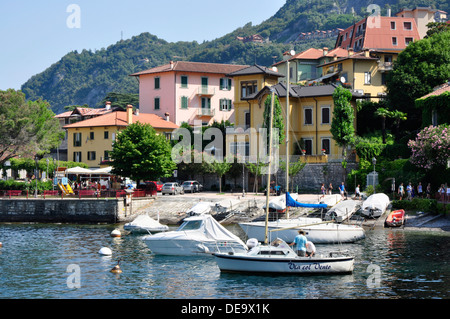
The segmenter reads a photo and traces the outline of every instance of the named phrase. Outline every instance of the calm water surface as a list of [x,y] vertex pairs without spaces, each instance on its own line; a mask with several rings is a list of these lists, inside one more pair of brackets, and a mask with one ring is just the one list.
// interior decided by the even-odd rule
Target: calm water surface
[[[0,298],[36,299],[40,298],[57,299],[99,298],[104,299],[171,299],[199,298],[246,299],[346,298],[356,299],[365,298],[402,298],[449,299],[450,267],[449,261],[450,237],[449,233],[383,229],[367,230],[365,239],[356,243],[339,246],[333,245],[316,245],[318,254],[339,248],[350,250],[355,256],[355,269],[352,275],[316,276],[299,277],[221,274],[213,258],[201,257],[153,256],[139,235],[134,235],[112,238],[110,234],[114,227],[110,225],[0,224],[0,242],[4,243],[0,251]],[[114,274],[109,272],[120,257],[123,274]],[[97,254],[101,247],[111,247],[114,256],[107,257]],[[73,288],[74,279],[73,265],[79,269],[79,288]],[[236,234],[241,235],[239,226],[229,227]]]

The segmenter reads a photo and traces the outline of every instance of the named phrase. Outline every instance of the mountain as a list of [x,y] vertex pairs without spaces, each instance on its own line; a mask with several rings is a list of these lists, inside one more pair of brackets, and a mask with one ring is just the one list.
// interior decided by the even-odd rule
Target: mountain
[[[80,52],[74,51],[67,54],[43,72],[32,77],[21,87],[27,98],[33,100],[40,98],[47,100],[56,114],[63,112],[65,106],[86,104],[92,107],[99,107],[102,100],[109,92],[124,93],[138,93],[138,81],[127,75],[167,63],[171,60],[183,60],[222,63],[251,64],[255,63],[268,66],[282,59],[282,55],[286,50],[293,49],[299,52],[310,47],[334,47],[335,39],[318,40],[306,43],[293,43],[299,33],[317,30],[329,30],[337,28],[344,28],[361,19],[364,15],[368,15],[365,8],[375,2],[381,9],[381,14],[385,15],[388,7],[394,13],[405,7],[425,6],[422,2],[415,0],[380,0],[376,1],[364,0],[289,0],[270,18],[255,27],[249,23],[217,39],[199,44],[195,41],[191,42],[168,42],[149,33],[143,33],[126,40],[122,40],[98,51],[84,50]],[[446,11],[450,9],[447,0],[426,1],[425,5]],[[241,42],[236,37],[247,37],[258,34],[267,40],[263,43]]]

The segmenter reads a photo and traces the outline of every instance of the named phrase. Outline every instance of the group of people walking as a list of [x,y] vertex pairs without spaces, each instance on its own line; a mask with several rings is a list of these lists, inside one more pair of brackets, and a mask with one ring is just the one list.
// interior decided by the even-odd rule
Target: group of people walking
[[[332,195],[332,193],[333,187],[331,182],[327,188],[326,188],[324,184],[325,183],[322,183],[321,188],[321,198],[325,197],[325,195]],[[347,197],[348,193],[345,186],[344,182],[343,182],[339,185],[338,189],[341,196],[343,200],[348,198]],[[360,184],[358,184],[355,189],[355,195],[354,199],[361,199]]]
[[[410,181],[405,189],[403,182],[399,184],[398,191],[398,196],[401,201],[406,196],[406,200],[411,200],[415,197],[422,198],[432,199],[432,191],[430,182],[425,189],[424,189],[420,181],[417,186],[418,187],[414,187]],[[437,200],[445,202],[450,201],[450,188],[447,184],[441,184],[436,195]]]

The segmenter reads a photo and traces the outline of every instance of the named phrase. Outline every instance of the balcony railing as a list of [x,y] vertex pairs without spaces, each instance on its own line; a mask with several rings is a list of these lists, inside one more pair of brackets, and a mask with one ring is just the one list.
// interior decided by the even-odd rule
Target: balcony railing
[[392,70],[393,68],[393,63],[391,62],[382,62],[378,63],[378,65],[379,71],[383,72],[387,72]]
[[199,87],[198,89],[198,93],[196,94],[201,95],[206,95],[211,96],[215,94],[215,88],[205,87]]
[[215,109],[203,108],[199,108],[198,111],[198,115],[201,116],[209,116],[211,117],[215,115]]

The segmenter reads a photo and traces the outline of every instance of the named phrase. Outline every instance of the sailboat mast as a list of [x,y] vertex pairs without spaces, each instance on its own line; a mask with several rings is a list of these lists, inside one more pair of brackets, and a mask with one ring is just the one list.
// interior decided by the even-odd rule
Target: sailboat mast
[[273,119],[274,99],[275,95],[274,90],[275,89],[271,88],[271,99],[270,114],[269,135],[269,141],[268,154],[269,158],[268,163],[268,173],[266,191],[266,209],[265,230],[265,244],[269,243],[268,242],[268,227],[269,207],[270,185],[271,177],[271,173],[272,151],[272,137],[273,139],[272,133]]

